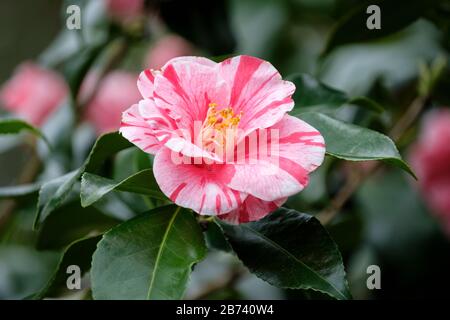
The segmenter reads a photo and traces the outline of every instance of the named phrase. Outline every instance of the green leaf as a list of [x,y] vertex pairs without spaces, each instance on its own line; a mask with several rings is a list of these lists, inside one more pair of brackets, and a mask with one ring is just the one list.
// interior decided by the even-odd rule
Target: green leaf
[[0,199],[5,198],[13,198],[25,196],[36,193],[38,192],[41,186],[41,183],[33,183],[29,184],[25,184],[16,186],[0,187]]
[[93,174],[86,173],[82,176],[81,189],[81,203],[83,207],[89,206],[101,199],[103,196],[112,191],[122,191],[136,193],[146,195],[153,198],[161,200],[166,200],[165,195],[160,190],[154,177],[152,169],[147,169],[136,173],[125,179],[119,182]]
[[[327,54],[337,46],[380,38],[391,34],[401,30],[420,18],[435,1],[411,0],[398,0],[394,1],[386,0],[376,0],[374,1],[367,1],[359,5],[352,11],[337,22],[328,40],[323,54]],[[380,7],[381,15],[381,29],[368,29],[366,25],[367,20],[371,15],[366,12],[369,5],[376,5]]]
[[411,169],[402,159],[393,141],[388,137],[378,132],[352,124],[340,121],[320,113],[307,112],[300,115],[300,118],[313,126],[321,133],[325,140],[326,144],[326,153],[337,158],[352,161],[358,161],[381,160],[390,163],[399,167],[415,177],[415,175]]
[[105,160],[114,154],[133,145],[129,141],[122,137],[118,132],[105,134],[98,138],[83,166],[77,170],[44,184],[41,189],[38,202],[38,206],[34,226],[36,229],[39,225],[50,213],[61,205],[72,190],[74,186],[84,172],[95,172],[100,169]]
[[28,131],[34,135],[40,138],[46,143],[49,148],[51,148],[51,146],[48,140],[47,139],[40,130],[36,128],[30,124],[22,120],[18,119],[0,119],[0,134],[17,134],[23,131]]
[[134,145],[117,132],[105,134],[98,138],[91,151],[84,165],[83,172],[89,172],[93,173],[100,169],[105,160],[106,160],[112,155],[118,152],[127,148],[133,147]]
[[214,249],[227,252],[231,252],[232,250],[228,242],[225,237],[221,228],[216,220],[214,219],[215,220],[208,221],[205,233],[205,237],[206,243],[208,247]]
[[260,278],[277,287],[296,289],[311,289],[325,293],[337,299],[351,299],[351,295],[348,289],[342,258],[336,245],[320,222],[312,216],[285,208],[281,208],[273,213],[258,221],[239,225],[231,225],[220,221],[220,223],[233,249],[239,258],[249,269],[253,273]]
[[120,223],[120,220],[111,217],[104,214],[95,207],[82,208],[78,200],[74,202],[63,206],[57,209],[43,221],[42,225],[39,231],[36,245],[39,250],[57,250],[66,246],[74,241],[87,236],[91,236],[101,234],[116,225]]
[[309,110],[304,108],[338,108],[344,104],[351,104],[359,106],[379,113],[383,112],[383,108],[375,102],[365,97],[357,97],[351,98],[344,92],[340,91],[325,84],[307,74],[296,74],[289,77],[289,80],[295,84],[296,90],[293,96],[295,103],[294,113],[307,111]]
[[36,229],[47,217],[51,212],[59,207],[68,196],[71,192],[73,187],[78,179],[78,170],[69,173],[65,175],[54,179],[50,181],[43,184],[39,192],[36,215],[34,222],[34,228]]
[[43,288],[33,296],[33,299],[42,299],[46,297],[53,297],[57,296],[65,289],[67,290],[66,282],[69,275],[67,272],[67,268],[72,265],[75,265],[79,267],[82,275],[90,269],[91,265],[91,258],[101,237],[102,236],[96,236],[92,237],[88,237],[76,240],[68,246],[64,251],[55,270]]
[[201,230],[191,212],[175,205],[170,205],[152,210],[122,224],[114,228],[103,236],[93,257],[92,270],[92,291],[95,299],[179,299],[183,296],[193,264],[201,260],[206,252],[206,248]]

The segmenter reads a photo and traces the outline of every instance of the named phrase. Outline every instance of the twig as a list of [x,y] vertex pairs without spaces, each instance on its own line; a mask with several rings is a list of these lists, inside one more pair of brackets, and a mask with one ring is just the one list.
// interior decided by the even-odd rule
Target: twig
[[[346,182],[331,201],[329,206],[317,214],[316,217],[324,225],[329,223],[337,214],[351,197],[361,184],[380,167],[380,162],[369,162],[363,167],[358,164],[356,168],[352,168]],[[403,135],[413,123],[423,109],[427,97],[419,96],[414,99],[407,109],[407,110],[403,115],[396,123],[390,132],[389,135],[394,142],[398,142]]]

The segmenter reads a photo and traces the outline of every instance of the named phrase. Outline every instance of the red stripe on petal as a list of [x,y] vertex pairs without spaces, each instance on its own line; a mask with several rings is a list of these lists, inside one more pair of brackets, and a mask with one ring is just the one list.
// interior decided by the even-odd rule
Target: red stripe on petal
[[177,197],[178,197],[180,192],[186,187],[187,183],[181,183],[172,193],[169,198],[174,202],[176,202]]
[[303,168],[302,166],[291,160],[286,158],[280,157],[279,160],[279,168],[287,172],[298,181],[300,185],[304,187],[307,185],[309,180],[308,175],[308,171]]
[[205,193],[204,195],[203,193],[201,200],[200,208],[198,213],[201,214],[202,212],[206,197]]
[[144,147],[143,150],[145,151],[153,147],[158,146],[158,144],[156,143],[152,144],[149,145]]
[[[266,85],[268,83],[276,76],[279,74],[276,70],[270,77],[269,77],[249,96],[247,100],[242,102],[241,103],[240,109],[247,104],[249,100],[254,99],[252,98],[258,95],[258,94]],[[258,102],[260,101],[256,102],[254,103],[256,104],[260,103]]]
[[232,190],[232,192],[235,198],[238,205],[239,206],[243,205],[242,204],[242,200],[240,196],[240,192],[236,191],[237,190]]
[[164,77],[170,81],[175,88],[175,92],[186,101],[190,101],[189,100],[188,96],[185,91],[180,84],[180,82],[174,66],[171,64],[165,68],[164,73]]
[[301,139],[305,137],[318,136],[321,134],[317,131],[312,131],[314,132],[296,132],[284,137],[279,138],[279,143],[294,143],[301,142]]
[[252,116],[252,118],[258,118],[267,113],[271,110],[277,108],[282,105],[285,104],[293,102],[292,98],[290,96],[281,100],[275,101],[274,101],[262,109],[258,111],[255,115]]
[[312,146],[325,147],[325,144],[320,142],[316,142],[311,140],[303,140],[299,142],[309,146]]
[[226,190],[223,190],[225,196],[228,204],[231,208],[232,205],[232,201],[230,196],[227,192]]
[[263,62],[262,60],[253,57],[245,56],[241,56],[239,62],[239,63],[233,83],[231,94],[231,105],[235,106],[240,96],[243,89],[247,84],[252,76]]
[[144,72],[144,73],[148,80],[152,82],[153,84],[154,80],[154,76],[150,69],[146,69]]
[[220,196],[218,193],[216,196],[216,213],[219,214],[220,214],[221,208],[221,201]]

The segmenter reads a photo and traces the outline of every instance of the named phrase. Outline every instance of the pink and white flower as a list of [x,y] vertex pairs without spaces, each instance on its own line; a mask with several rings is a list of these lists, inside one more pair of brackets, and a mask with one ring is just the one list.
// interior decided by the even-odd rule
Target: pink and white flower
[[[304,121],[286,114],[295,106],[292,98],[295,88],[293,83],[282,80],[281,75],[270,63],[251,56],[238,56],[219,63],[200,57],[178,57],[167,62],[160,71],[146,70],[140,74],[137,85],[144,99],[123,113],[121,129],[122,135],[146,152],[155,154],[154,173],[161,190],[174,202],[180,206],[190,208],[200,214],[215,215],[234,223],[241,223],[260,219],[283,204],[288,197],[301,191],[308,183],[308,174],[317,168],[323,161],[325,150],[324,140],[318,131]],[[247,146],[255,136],[259,146],[255,148]],[[188,161],[174,161],[178,156]],[[263,140],[265,148],[261,148]]]
[[99,76],[97,72],[94,71],[89,74],[83,83],[80,93],[80,99],[84,100],[93,90],[97,90],[94,95],[86,107],[86,118],[95,128],[97,133],[100,134],[107,132],[117,131],[120,127],[122,112],[126,110],[129,106],[139,101],[141,97],[136,85],[137,74],[118,70],[108,74],[102,79],[96,88]]
[[450,109],[440,109],[433,111],[426,116],[419,138],[418,142],[413,146],[411,154],[411,162],[419,179],[419,184],[420,190],[425,200],[430,208],[442,222],[445,229],[450,235],[450,130]]
[[2,88],[0,94],[0,101],[4,108],[27,121],[37,126],[42,125],[51,113],[60,105],[67,95],[67,88],[63,79],[56,73],[31,62],[24,62],[16,70],[13,76]]

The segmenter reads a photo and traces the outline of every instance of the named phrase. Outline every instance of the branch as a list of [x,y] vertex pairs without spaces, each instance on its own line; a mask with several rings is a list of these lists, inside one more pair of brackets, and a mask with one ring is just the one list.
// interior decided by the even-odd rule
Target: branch
[[[356,168],[351,168],[349,176],[347,178],[346,182],[331,201],[329,206],[317,214],[316,217],[323,225],[328,224],[336,216],[358,188],[366,179],[379,169],[381,165],[380,162],[367,162],[363,168],[358,162]],[[393,141],[397,143],[403,135],[415,121],[425,105],[427,98],[422,96],[419,96],[414,99],[407,109],[407,110],[403,115],[396,123],[389,134]]]

